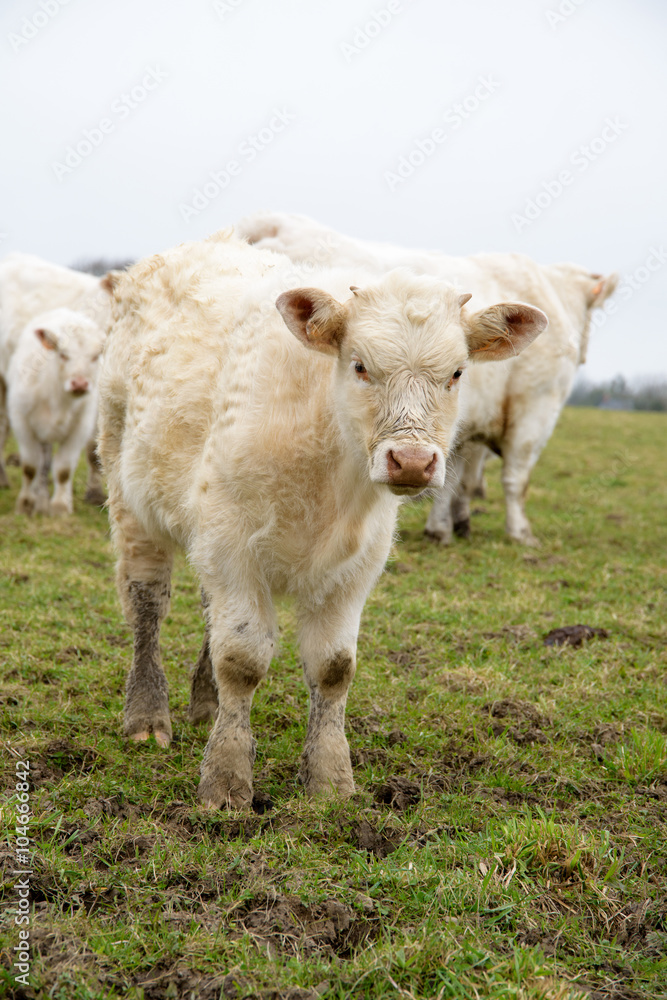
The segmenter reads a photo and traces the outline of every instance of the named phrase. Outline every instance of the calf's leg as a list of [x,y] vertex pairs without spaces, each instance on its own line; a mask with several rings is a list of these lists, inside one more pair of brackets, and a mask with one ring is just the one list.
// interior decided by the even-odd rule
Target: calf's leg
[[20,425],[14,429],[19,446],[20,460],[23,475],[21,488],[16,501],[16,513],[31,515],[37,512],[41,512],[39,490],[40,473],[42,462],[42,446],[27,427]]
[[70,440],[62,443],[53,460],[54,493],[49,506],[49,511],[54,517],[73,513],[73,500],[72,483],[74,472],[76,468],[80,452],[79,442]]
[[192,674],[190,701],[188,711],[190,722],[194,724],[210,721],[216,717],[218,709],[218,697],[216,688],[210,651],[210,638],[207,611],[209,601],[204,591],[202,591],[202,601],[205,619],[205,634],[200,652]]
[[84,499],[88,503],[98,506],[103,506],[107,498],[104,487],[101,463],[99,457],[95,438],[91,438],[86,445],[86,457],[88,465],[88,474]]
[[299,778],[310,796],[337,794],[346,798],[354,793],[354,783],[349,748],[344,729],[347,695],[356,670],[356,644],[360,617],[366,595],[365,589],[363,595],[337,592],[321,607],[302,612],[300,642],[305,680],[310,693],[310,706],[307,733],[301,760]]
[[[242,599],[238,593],[222,594],[207,586],[210,602],[208,609],[209,651],[217,693],[218,706],[216,718],[205,750],[198,793],[205,807],[213,809],[223,806],[238,808],[250,806],[252,802],[252,768],[255,756],[255,743],[250,726],[250,710],[256,686],[266,676],[274,650],[275,619],[271,600]],[[202,678],[206,671],[206,655],[203,649],[199,662]]]
[[9,428],[9,421],[7,412],[6,397],[6,386],[2,377],[0,377],[0,488],[9,488],[9,481],[4,463],[4,450]]
[[424,531],[425,535],[443,545],[448,545],[452,542],[454,527],[454,514],[458,512],[455,508],[457,498],[460,487],[460,481],[462,470],[462,461],[459,454],[451,453],[447,459],[446,468],[445,485],[437,491]]
[[132,666],[127,678],[124,717],[124,733],[136,741],[146,741],[152,732],[159,746],[168,747],[172,734],[168,703],[168,686],[161,662],[159,644],[160,627],[169,607],[172,552],[164,549],[151,540],[132,514],[118,501],[110,506],[110,515],[114,539],[119,552],[116,581],[121,603],[127,620],[134,632],[134,645]]

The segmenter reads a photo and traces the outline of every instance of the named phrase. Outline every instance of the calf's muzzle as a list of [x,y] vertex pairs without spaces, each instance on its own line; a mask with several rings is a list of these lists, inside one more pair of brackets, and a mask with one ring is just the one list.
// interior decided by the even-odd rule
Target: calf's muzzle
[[437,455],[432,449],[415,446],[409,446],[399,449],[390,449],[387,453],[387,467],[388,481],[390,485],[418,488],[424,488],[428,486],[435,472],[437,464]]
[[89,380],[82,376],[75,376],[70,379],[68,389],[71,394],[78,396],[85,394],[89,389]]

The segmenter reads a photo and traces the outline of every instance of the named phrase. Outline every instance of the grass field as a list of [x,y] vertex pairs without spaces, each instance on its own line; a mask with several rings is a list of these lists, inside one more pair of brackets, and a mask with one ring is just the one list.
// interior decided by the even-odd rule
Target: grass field
[[[72,520],[20,519],[12,513],[20,474],[0,497],[0,619],[4,898],[1,927],[3,968],[12,966],[15,944],[15,759],[30,759],[33,851],[30,987],[18,986],[9,972],[0,972],[0,996],[64,1000],[190,998],[341,998],[577,998],[620,1000],[667,997],[667,578],[665,574],[667,416],[567,409],[533,476],[528,512],[543,547],[527,551],[505,540],[498,463],[490,465],[488,497],[477,504],[472,539],[441,550],[424,540],[425,504],[406,506],[392,560],[363,612],[358,671],[348,704],[348,730],[358,791],[350,802],[306,801],[295,777],[308,714],[289,604],[280,609],[282,648],[254,702],[253,723],[258,745],[255,812],[204,814],[196,803],[198,771],[207,734],[187,724],[188,676],[203,634],[197,582],[182,558],[177,564],[172,609],[161,634],[176,739],[165,752],[152,743],[128,747],[120,730],[124,680],[131,646],[115,593],[106,514],[79,502]],[[544,646],[549,630],[579,622],[609,631],[577,648]]]

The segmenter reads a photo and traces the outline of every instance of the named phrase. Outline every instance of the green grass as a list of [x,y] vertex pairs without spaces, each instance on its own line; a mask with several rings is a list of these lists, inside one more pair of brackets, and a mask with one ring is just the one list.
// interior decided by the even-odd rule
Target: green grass
[[[667,419],[664,415],[604,412],[567,409],[533,476],[528,512],[542,548],[525,550],[505,540],[498,463],[490,463],[488,497],[476,503],[472,539],[441,550],[424,540],[425,504],[405,507],[393,556],[362,617],[358,671],[348,703],[348,730],[358,791],[350,802],[307,802],[295,779],[307,712],[290,605],[280,606],[281,652],[255,698],[256,790],[272,800],[274,808],[261,814],[202,813],[195,792],[206,733],[187,724],[188,675],[202,638],[198,585],[184,559],[177,561],[172,609],[161,634],[176,738],[169,750],[126,744],[121,729],[123,686],[131,646],[117,601],[106,514],[83,505],[83,469],[76,481],[76,516],[70,520],[20,519],[13,514],[19,471],[12,468],[12,490],[0,494],[0,622],[4,896],[1,920],[3,967],[13,962],[14,755],[31,759],[34,851],[31,988],[15,994],[10,974],[0,971],[0,996],[52,997],[61,1000],[251,997],[274,998],[484,998],[632,1000],[667,997],[667,578],[665,574]],[[555,627],[581,623],[603,628],[610,634],[575,647],[544,647],[543,636]]]

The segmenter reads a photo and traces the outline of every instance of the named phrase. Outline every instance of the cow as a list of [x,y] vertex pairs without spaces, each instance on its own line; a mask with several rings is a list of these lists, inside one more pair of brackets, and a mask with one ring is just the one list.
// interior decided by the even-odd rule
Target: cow
[[285,593],[296,599],[304,675],[310,694],[310,712],[299,776],[308,794],[352,794],[354,783],[344,724],[346,697],[356,668],[356,642],[362,606],[389,553],[400,499],[444,482],[445,461],[458,420],[458,382],[467,363],[499,360],[527,346],[548,324],[542,311],[521,303],[498,303],[475,313],[464,308],[469,295],[439,280],[398,269],[364,288],[339,271],[321,270],[302,288],[288,258],[251,247],[224,231],[142,261],[113,281],[113,317],[100,385],[100,454],[107,479],[112,536],[118,551],[117,586],[124,613],[134,632],[134,654],[126,686],[124,729],[130,739],[168,746],[172,736],[166,680],[160,660],[158,631],[169,606],[173,551],[182,546],[199,577],[204,595],[206,631],[192,680],[189,713],[192,722],[215,718],[202,763],[199,797],[206,808],[249,806],[255,745],[250,726],[252,694],[269,669],[277,638],[273,597]]
[[472,293],[476,308],[506,298],[517,298],[541,308],[549,317],[549,330],[522,355],[490,368],[471,367],[464,387],[466,409],[448,471],[448,486],[436,497],[425,528],[426,535],[443,544],[449,544],[453,533],[466,537],[470,534],[470,499],[480,485],[485,460],[491,452],[501,456],[503,464],[502,478],[506,507],[506,531],[510,538],[525,545],[539,545],[525,513],[525,501],[531,472],[549,438],[569,394],[579,365],[585,362],[592,310],[601,307],[617,286],[617,275],[603,277],[575,264],[539,265],[524,255],[513,253],[489,253],[457,258],[434,252],[411,250],[350,238],[303,216],[272,212],[259,212],[235,224],[236,233],[254,245],[286,254],[302,267],[317,263],[363,267],[368,273],[379,275],[402,265],[452,282]]
[[[47,513],[55,516],[73,513],[72,481],[80,453],[93,434],[97,412],[97,378],[105,334],[93,320],[70,309],[59,308],[33,318],[25,327],[10,357],[6,372],[8,416],[18,444],[23,480],[16,504],[17,514]],[[59,446],[53,462],[54,495],[49,503],[44,465],[46,448],[50,460],[50,449],[55,443]]]
[[[9,429],[7,406],[7,372],[11,357],[26,325],[42,313],[61,307],[71,309],[89,318],[103,331],[108,325],[110,314],[110,297],[98,277],[57,265],[30,254],[15,252],[6,256],[0,263],[0,488],[8,488],[9,482],[3,460],[4,448]],[[85,498],[90,503],[100,505],[106,500],[96,448],[95,429],[86,446],[88,473]],[[47,477],[51,459],[48,445],[43,453],[41,483]],[[44,504],[44,490],[40,502]]]

